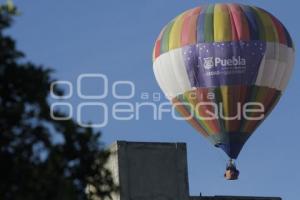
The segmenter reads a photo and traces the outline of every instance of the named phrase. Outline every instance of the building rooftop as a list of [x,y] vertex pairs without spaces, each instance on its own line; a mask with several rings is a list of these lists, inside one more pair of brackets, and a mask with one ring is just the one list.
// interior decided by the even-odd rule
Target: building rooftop
[[118,141],[111,146],[110,150],[112,154],[109,161],[108,166],[112,171],[113,176],[120,187],[119,193],[113,195],[113,200],[282,200],[278,197],[269,197],[225,196],[189,196],[188,174],[186,143],[166,143],[144,142],[136,142]]

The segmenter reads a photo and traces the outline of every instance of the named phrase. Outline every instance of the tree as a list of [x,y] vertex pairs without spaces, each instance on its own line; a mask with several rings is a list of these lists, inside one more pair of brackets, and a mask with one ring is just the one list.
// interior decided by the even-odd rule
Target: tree
[[[38,66],[31,62],[25,61],[25,57],[24,53],[16,49],[15,41],[9,36],[5,35],[4,31],[10,27],[17,12],[16,8],[9,4],[0,6],[0,170],[0,199],[11,200],[17,200],[21,199],[32,200],[41,199],[45,200],[76,199],[88,199],[85,189],[89,185],[93,186],[95,195],[103,198],[109,196],[111,192],[116,190],[110,171],[104,167],[109,157],[109,152],[103,150],[103,144],[99,141],[100,137],[100,133],[96,132],[89,128],[80,127],[77,123],[72,120],[58,121],[53,120],[50,116],[50,109],[48,100],[50,85],[53,80],[52,75],[52,70],[42,66]],[[62,138],[62,142],[57,142],[53,139],[59,136]],[[56,87],[55,92],[62,95],[63,91]],[[64,116],[64,113],[56,111],[55,116]]]

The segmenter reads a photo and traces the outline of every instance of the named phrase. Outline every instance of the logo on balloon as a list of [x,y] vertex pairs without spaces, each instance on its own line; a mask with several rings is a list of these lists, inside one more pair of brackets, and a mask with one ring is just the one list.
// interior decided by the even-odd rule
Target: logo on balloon
[[214,62],[213,57],[206,57],[208,58],[204,58],[204,68],[207,69],[212,69],[210,68],[214,67]]
[[221,66],[225,67],[236,66],[245,66],[246,64],[246,59],[241,57],[242,56],[237,56],[239,57],[234,57],[226,59],[225,58],[215,57],[216,58],[212,57],[203,58],[204,62],[203,67],[208,70],[214,67]]

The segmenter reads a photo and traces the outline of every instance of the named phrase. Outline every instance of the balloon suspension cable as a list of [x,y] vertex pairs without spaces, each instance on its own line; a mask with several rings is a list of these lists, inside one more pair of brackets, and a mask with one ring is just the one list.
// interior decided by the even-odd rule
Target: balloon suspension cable
[[228,162],[228,165],[231,166],[235,165],[234,162],[234,161],[231,157]]

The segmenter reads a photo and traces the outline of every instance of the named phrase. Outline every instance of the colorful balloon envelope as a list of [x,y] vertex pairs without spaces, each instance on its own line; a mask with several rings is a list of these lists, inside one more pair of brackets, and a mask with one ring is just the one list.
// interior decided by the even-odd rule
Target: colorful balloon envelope
[[236,4],[213,4],[194,8],[179,15],[164,27],[156,40],[153,55],[153,68],[156,79],[160,87],[166,96],[173,104],[181,115],[199,132],[216,146],[222,149],[232,159],[236,159],[247,140],[268,115],[277,103],[286,87],[292,72],[294,61],[294,48],[292,40],[287,30],[281,22],[268,12],[258,7]]

